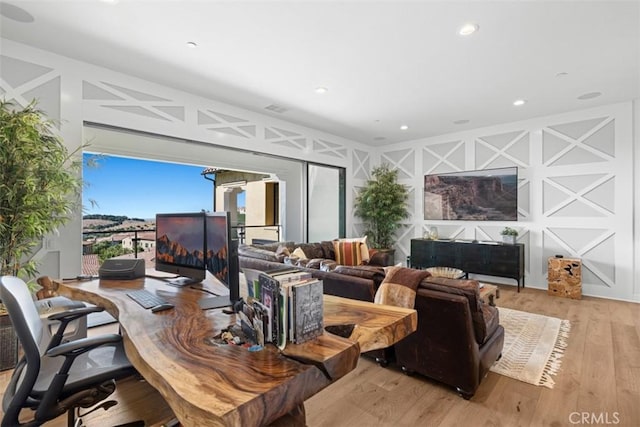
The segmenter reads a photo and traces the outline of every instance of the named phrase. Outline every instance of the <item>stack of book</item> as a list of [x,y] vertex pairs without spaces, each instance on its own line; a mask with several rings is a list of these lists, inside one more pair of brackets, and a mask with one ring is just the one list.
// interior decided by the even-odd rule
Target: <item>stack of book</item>
[[263,326],[264,336],[264,342],[272,342],[282,349],[286,346],[287,342],[302,343],[317,337],[323,333],[323,286],[322,281],[312,277],[310,273],[294,269],[286,269],[276,271],[262,272],[259,277],[260,298],[267,315]]

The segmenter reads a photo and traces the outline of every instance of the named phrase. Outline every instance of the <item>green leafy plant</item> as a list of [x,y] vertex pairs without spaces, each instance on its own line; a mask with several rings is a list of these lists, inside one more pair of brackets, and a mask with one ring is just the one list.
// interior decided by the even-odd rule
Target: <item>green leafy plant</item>
[[388,164],[383,164],[372,169],[372,177],[358,193],[355,200],[355,215],[362,219],[366,226],[366,234],[372,248],[389,249],[393,247],[393,233],[400,225],[400,221],[409,217],[408,204],[409,191],[406,187],[398,182],[398,171],[390,168]]
[[510,227],[505,227],[500,233],[501,235],[506,236],[518,236],[518,231]]
[[56,132],[54,123],[38,110],[34,101],[22,109],[7,101],[0,101],[0,274],[20,276],[27,281],[37,275],[37,264],[31,257],[45,235],[57,231],[58,227],[69,221],[75,209],[81,208],[80,195],[82,187],[81,170],[82,162],[80,156],[76,155],[82,147],[70,153]]

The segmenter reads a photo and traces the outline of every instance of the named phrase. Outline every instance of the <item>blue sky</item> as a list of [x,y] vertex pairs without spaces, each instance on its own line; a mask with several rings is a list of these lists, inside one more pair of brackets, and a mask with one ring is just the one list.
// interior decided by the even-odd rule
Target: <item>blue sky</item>
[[[153,219],[157,213],[211,211],[213,207],[213,183],[200,175],[205,166],[194,166],[110,156],[96,156],[95,154],[85,153],[83,176],[85,187],[83,191],[83,200],[84,214],[124,215],[132,218]],[[97,167],[86,167],[87,158],[96,158]],[[244,206],[244,192],[238,202],[238,206]],[[98,204],[94,208],[89,201],[93,199]]]

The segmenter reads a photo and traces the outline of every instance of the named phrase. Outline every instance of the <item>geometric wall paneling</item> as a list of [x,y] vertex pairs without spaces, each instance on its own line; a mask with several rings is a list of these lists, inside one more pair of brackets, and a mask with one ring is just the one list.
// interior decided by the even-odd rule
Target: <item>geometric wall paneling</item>
[[398,169],[398,179],[412,179],[415,175],[415,157],[413,148],[409,148],[409,149],[387,152],[381,154],[381,163],[388,163],[391,167],[391,169]]
[[82,98],[85,100],[125,100],[125,98],[119,96],[87,81],[82,81]]
[[560,176],[543,178],[543,211],[545,216],[552,217],[604,217],[614,215],[615,203],[615,177],[611,174],[594,174],[592,175]]
[[116,85],[105,82],[100,82],[111,88],[115,89],[116,93],[120,92],[121,94],[125,94],[127,98],[139,101],[171,101],[168,99],[146,93]]
[[408,221],[413,219],[415,215],[415,195],[416,193],[415,188],[407,186],[408,191],[407,208],[409,213],[409,217],[406,220]]
[[27,100],[37,99],[37,108],[41,110],[46,114],[48,118],[53,119],[57,126],[61,118],[60,105],[61,81],[60,75],[37,86],[23,93],[23,97]]
[[0,55],[0,74],[3,80],[8,84],[10,88],[17,88],[29,82],[45,75],[54,70],[51,68],[42,66],[3,55]]
[[529,179],[518,178],[518,188],[517,192],[518,202],[518,218],[528,218],[530,215],[530,183]]
[[131,114],[135,114],[141,116],[168,121],[172,121],[160,114],[150,111],[150,109],[139,106],[129,105],[102,105],[102,107],[111,109]]
[[413,237],[414,239],[415,227],[413,224],[403,224],[394,232],[394,242],[393,247],[395,250],[395,262],[398,263],[399,262],[405,265],[407,258],[410,254],[410,241]]
[[464,226],[456,224],[433,224],[427,223],[422,226],[423,232],[420,237],[422,237],[428,234],[432,226],[436,226],[438,233],[438,237],[444,239],[451,239],[464,238],[465,228]]
[[423,174],[445,173],[449,172],[462,171],[466,169],[465,162],[465,146],[464,141],[452,141],[452,142],[433,144],[423,147]]
[[365,180],[369,178],[369,174],[370,166],[369,162],[370,158],[370,155],[368,151],[361,151],[354,148],[352,157],[352,161],[353,179],[361,179]]
[[543,233],[543,254],[545,258],[556,254],[560,254],[566,257],[576,257],[582,259],[583,272],[583,284],[609,287],[613,287],[615,283],[615,232],[605,229],[583,229],[561,228],[548,228]]
[[556,166],[606,162],[612,160],[615,154],[615,134],[614,130],[615,122],[614,118],[602,118],[551,126],[544,128],[542,133],[543,147],[543,163],[547,166]]
[[526,167],[530,165],[529,152],[529,132],[525,131],[517,131],[489,136],[484,136],[475,140],[475,169],[484,169],[497,167],[518,166]]
[[597,126],[608,118],[602,117],[598,118],[580,121],[567,123],[556,125],[548,126],[548,128],[552,129],[559,133],[564,135],[574,140],[578,140],[579,139]]
[[341,158],[346,158],[347,154],[347,149],[342,145],[326,141],[326,140],[317,139],[313,141],[312,146],[313,151],[320,154],[330,155],[331,156]]
[[300,134],[290,131],[273,127],[265,127],[265,140],[274,144],[303,151],[307,149],[307,139]]
[[185,108],[182,106],[154,106],[152,107],[180,121],[184,122],[185,114]]
[[54,120],[55,126],[59,126],[61,117],[60,108],[60,95],[61,85],[60,74],[53,69],[6,56],[0,55],[0,86],[3,92],[3,98],[7,101],[14,101],[17,105],[26,106],[35,99],[37,103],[37,108],[43,111],[50,118]]
[[197,110],[197,122],[199,126],[203,126],[208,130],[228,135],[245,138],[251,138],[256,136],[256,125],[245,119],[221,113],[211,110]]

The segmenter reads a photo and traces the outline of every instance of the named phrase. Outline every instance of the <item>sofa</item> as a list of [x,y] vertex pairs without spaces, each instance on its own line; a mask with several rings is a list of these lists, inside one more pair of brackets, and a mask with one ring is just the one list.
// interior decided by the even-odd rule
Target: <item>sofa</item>
[[[476,280],[452,279],[430,276],[421,281],[417,289],[415,307],[418,313],[417,331],[388,349],[368,353],[382,364],[393,363],[401,368],[407,374],[417,373],[454,387],[463,398],[468,399],[472,397],[494,362],[500,357],[504,343],[504,329],[499,323],[498,309],[489,305],[480,299],[479,284]],[[320,255],[328,258],[315,258],[317,261],[288,259],[286,255],[276,255],[277,248],[297,246],[291,242],[281,243],[277,245],[238,248],[240,268],[250,268],[264,271],[281,268],[287,263],[311,272],[314,276],[323,280],[325,294],[373,302],[375,294],[384,277],[384,269],[380,266],[389,261],[372,257],[366,265],[354,266],[334,265],[330,268],[325,266],[331,261],[331,252],[313,252],[313,256]],[[319,248],[323,244],[306,244]],[[314,268],[318,265],[325,265],[324,269]],[[331,246],[325,243],[324,250]],[[304,254],[312,251],[308,247]]]

